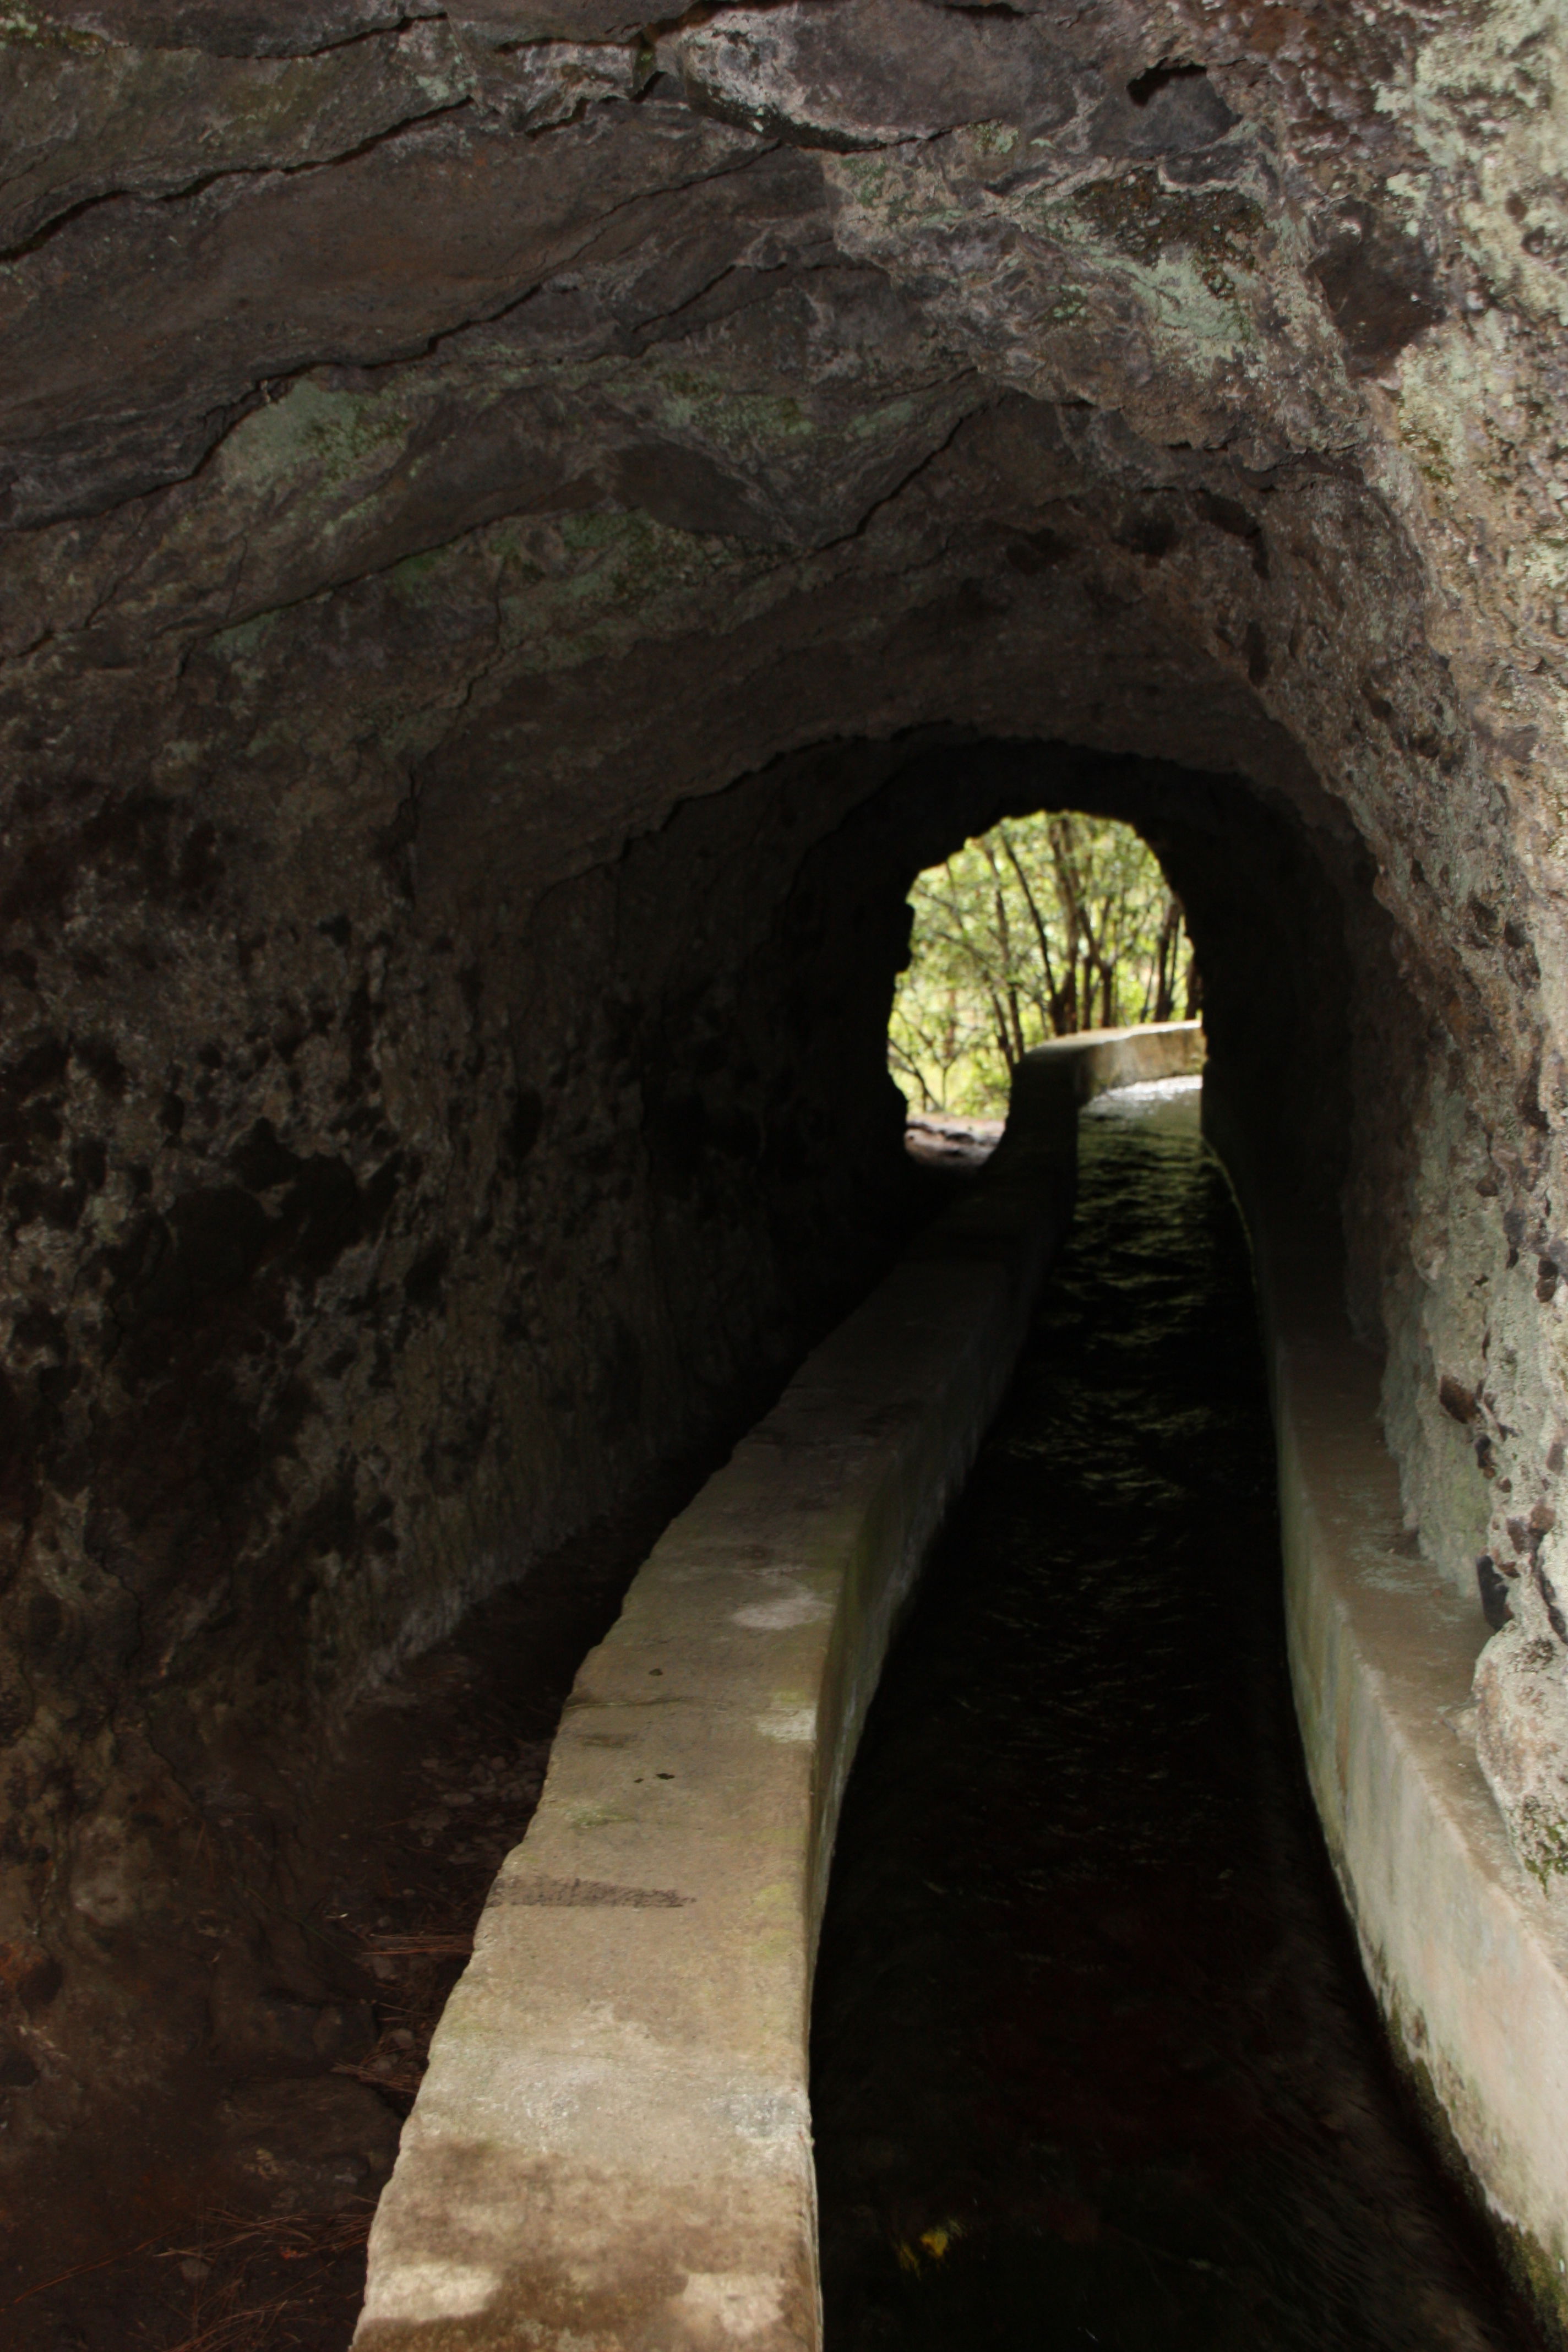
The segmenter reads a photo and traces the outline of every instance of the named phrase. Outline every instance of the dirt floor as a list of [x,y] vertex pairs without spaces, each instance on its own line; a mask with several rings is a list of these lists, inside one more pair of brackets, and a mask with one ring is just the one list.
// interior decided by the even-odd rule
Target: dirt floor
[[1005,1122],[1000,1119],[973,1119],[941,1114],[911,1114],[907,1123],[906,1141],[911,1159],[927,1169],[972,1171],[983,1165],[1000,1140]]

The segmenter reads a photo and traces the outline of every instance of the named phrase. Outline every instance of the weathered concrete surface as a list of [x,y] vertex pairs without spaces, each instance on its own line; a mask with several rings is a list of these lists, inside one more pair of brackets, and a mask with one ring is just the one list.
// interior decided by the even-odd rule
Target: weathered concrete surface
[[539,1814],[496,1880],[468,1969],[448,2005],[374,2232],[360,2352],[520,2344],[612,2352],[716,2345],[814,2346],[819,2338],[807,2059],[811,1968],[841,1794],[892,1625],[1006,1383],[1042,1272],[1071,1207],[1077,1103],[1109,1087],[1195,1066],[1203,1049],[1195,1023],[1064,1041],[1030,1056],[1017,1076],[1008,1129],[973,1198],[941,1220],[865,1306],[812,1356],[777,1404],[660,1541],[632,1587],[621,1620],[583,1668],[560,1729]]
[[1439,1590],[1401,1531],[1396,1473],[1379,1437],[1375,1368],[1345,1329],[1297,1299],[1278,1319],[1275,1357],[1292,1668],[1313,1788],[1369,1970],[1398,2052],[1426,2094],[1429,2119],[1447,2132],[1508,2238],[1527,2284],[1568,2336],[1568,1929],[1513,1853],[1476,1756],[1472,1675],[1484,1630],[1468,1606]]
[[1121,1087],[1192,1074],[1203,1066],[1202,1024],[1193,1020],[1145,1025],[1131,1030],[1088,1032],[1039,1048],[1039,1063],[1045,1072],[1063,1065],[1070,1073],[1076,1099],[1079,1104]]
[[1568,1927],[1547,1889],[1521,1864],[1478,1759],[1473,1675],[1488,1630],[1468,1599],[1443,1582],[1404,1523],[1398,1471],[1383,1435],[1379,1354],[1355,1339],[1344,1310],[1335,1237],[1301,1231],[1244,1179],[1241,1189],[1254,1243],[1276,1427],[1290,1668],[1309,1775],[1334,1866],[1397,2059],[1412,2079],[1439,2147],[1497,2231],[1510,2267],[1555,2340],[1568,2341]]

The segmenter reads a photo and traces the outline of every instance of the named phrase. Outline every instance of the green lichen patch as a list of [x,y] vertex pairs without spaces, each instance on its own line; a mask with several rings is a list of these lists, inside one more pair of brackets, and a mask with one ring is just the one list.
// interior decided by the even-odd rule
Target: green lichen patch
[[232,490],[256,489],[271,483],[295,490],[302,469],[315,478],[319,490],[334,491],[360,478],[367,465],[384,464],[408,434],[407,404],[396,390],[369,394],[333,388],[308,377],[293,384],[282,398],[264,404],[235,428],[224,445],[222,458]]
[[384,576],[388,583],[404,602],[416,604],[444,601],[447,579],[455,562],[461,562],[468,553],[464,539],[405,556],[388,569]]
[[1090,182],[1053,211],[1068,213],[1093,239],[1148,268],[1175,254],[1191,257],[1204,285],[1219,299],[1235,295],[1234,270],[1253,271],[1258,267],[1257,243],[1266,226],[1262,209],[1254,199],[1231,186],[1193,191],[1168,189],[1153,170],[1140,170],[1118,177]]
[[964,205],[953,201],[945,181],[923,156],[910,157],[895,152],[870,157],[849,155],[825,158],[825,172],[848,206],[864,215],[880,235],[937,234],[961,227],[970,218]]
[[689,533],[660,523],[644,512],[598,509],[567,515],[549,528],[557,559],[546,567],[527,558],[507,525],[495,526],[487,536],[494,551],[509,558],[500,593],[503,635],[520,669],[536,675],[621,652],[638,637],[675,634],[710,608],[717,575],[724,576],[737,599],[750,582],[776,567],[777,559],[712,534]]
[[23,10],[0,11],[0,44],[44,50],[63,51],[78,56],[97,56],[105,53],[110,45],[103,37],[78,28],[51,23],[41,23]]
[[1013,125],[999,121],[981,120],[954,129],[946,139],[946,166],[948,176],[992,183],[1004,178],[1016,167],[1020,134]]
[[816,429],[814,421],[794,393],[742,392],[716,372],[710,375],[687,367],[658,371],[659,420],[672,431],[698,430],[716,446],[739,454],[774,445],[787,446],[811,437]]
[[213,658],[238,668],[249,666],[259,669],[267,656],[270,644],[287,619],[281,611],[267,611],[249,616],[244,621],[213,633],[205,641],[205,649]]
[[920,415],[921,404],[915,397],[907,395],[859,412],[850,418],[849,430],[856,440],[868,441],[897,435],[910,426]]
[[984,120],[966,125],[965,135],[968,143],[984,155],[1009,156],[1016,147],[1019,133],[1014,126],[999,121]]
[[1089,307],[1086,296],[1079,289],[1064,287],[1056,291],[1043,315],[1054,325],[1071,325],[1085,316]]
[[1521,1799],[1510,1824],[1519,1858],[1544,1892],[1549,1891],[1553,1881],[1568,1878],[1568,1819],[1533,1794]]
[[1420,475],[1435,489],[1449,489],[1454,482],[1454,467],[1448,449],[1436,434],[1419,425],[1408,425],[1402,434],[1403,443]]

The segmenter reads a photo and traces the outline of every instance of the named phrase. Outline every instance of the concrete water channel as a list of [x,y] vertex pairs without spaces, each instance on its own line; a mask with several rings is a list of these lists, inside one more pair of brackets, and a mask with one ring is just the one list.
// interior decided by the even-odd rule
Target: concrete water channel
[[[1228,1192],[1197,1141],[1194,1098],[1138,1128],[1089,1118],[1078,1252],[905,1642],[844,1832],[821,1984],[815,2103],[809,2053],[813,1975],[843,1796],[890,1639],[1005,1394],[1071,1214],[1080,1104],[1193,1067],[1196,1024],[1066,1040],[1021,1066],[1005,1136],[980,1179],[822,1348],[658,1544],[575,1682],[534,1821],[494,1882],[468,1967],[447,2009],[373,2233],[360,2352],[459,2352],[524,2344],[558,2352],[809,2351],[824,2340],[814,2122],[821,2150],[828,2352],[895,2345],[1445,2347],[1477,2352],[1531,2340],[1494,2257],[1500,2241],[1550,2326],[1568,2221],[1568,1972],[1556,1916],[1514,1861],[1467,1741],[1466,1700],[1485,1623],[1411,1553],[1378,1423],[1377,1362],[1351,1339],[1333,1261],[1248,1199],[1263,1350]],[[1029,1535],[1002,1530],[992,1566],[965,1568],[963,1548],[1016,1475],[1031,1490]],[[1018,1573],[994,1607],[969,1607],[965,1578]],[[1443,2179],[1437,2145],[1494,2227],[1489,2240]],[[1280,1519],[1272,1511],[1264,1387],[1272,1397]],[[1058,1518],[1085,1549],[1049,1555]]]
[[1196,1079],[1107,1094],[1080,1122],[1079,1214],[1004,1403],[888,1663],[847,1793],[817,1966],[813,2091],[828,2352],[1477,2352],[1537,2341],[1394,2074],[1313,1812],[1289,1692],[1272,1433],[1250,1265],[1228,1184],[1200,1140]]

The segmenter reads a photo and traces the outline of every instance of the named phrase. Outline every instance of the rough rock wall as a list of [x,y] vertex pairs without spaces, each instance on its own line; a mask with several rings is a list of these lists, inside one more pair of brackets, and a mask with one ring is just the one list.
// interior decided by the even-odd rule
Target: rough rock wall
[[[965,6],[852,0],[708,10],[650,33],[611,0],[48,0],[0,23],[0,709],[6,803],[1,1134],[8,1252],[6,1639],[0,1680],[12,1824],[1,1940],[127,1934],[226,1750],[323,1705],[604,1499],[643,1452],[689,1432],[741,1370],[784,1352],[851,1261],[888,1118],[843,1011],[884,1003],[897,947],[877,870],[826,853],[895,759],[811,750],[941,726],[1241,775],[1321,854],[1281,935],[1323,934],[1337,906],[1362,1002],[1314,1080],[1323,1107],[1353,1090],[1347,1195],[1360,1312],[1390,1333],[1389,1424],[1431,1557],[1513,1613],[1483,1668],[1482,1755],[1526,1854],[1560,1864],[1568,1813],[1568,1584],[1554,1514],[1568,1413],[1554,1326],[1562,1311],[1563,580],[1564,28],[1555,0]],[[1196,781],[1191,824],[1158,816],[1195,908],[1225,826]]]
[[[902,884],[813,845],[845,804],[841,763],[795,760],[787,774],[688,804],[616,862],[559,885],[516,925],[505,908],[479,950],[340,859],[282,867],[233,812],[194,899],[162,861],[167,811],[138,812],[148,851],[95,923],[89,1000],[109,981],[119,1016],[110,1044],[67,996],[5,1069],[12,1213],[41,1229],[9,1379],[8,1943],[66,1964],[48,2032],[62,2060],[110,2051],[132,2077],[157,2083],[172,2056],[142,1992],[121,1981],[128,1954],[209,1937],[224,1900],[199,1866],[205,1828],[308,1759],[323,1728],[385,1664],[445,1632],[468,1601],[613,1506],[653,1459],[733,1433],[896,1243],[909,1207],[882,1040],[906,923]],[[30,2122],[68,2120],[72,2086],[28,2104]]]

